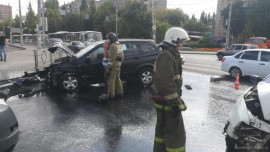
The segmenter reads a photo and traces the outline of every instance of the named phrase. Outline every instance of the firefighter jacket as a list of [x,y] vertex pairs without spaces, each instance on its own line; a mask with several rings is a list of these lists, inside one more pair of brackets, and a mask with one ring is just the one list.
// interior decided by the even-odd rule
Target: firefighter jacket
[[159,95],[164,97],[167,102],[170,106],[176,106],[182,104],[182,101],[180,97],[179,99],[179,94],[181,90],[182,83],[182,79],[181,76],[182,70],[181,63],[180,54],[171,47],[167,47],[163,49],[163,50],[158,56],[155,62],[154,68],[153,71],[153,78],[154,86],[156,90]]
[[124,56],[121,45],[118,41],[114,41],[116,42],[113,42],[109,48],[108,61],[107,68],[110,69],[114,68],[115,67],[121,67],[121,63],[123,62],[124,58]]

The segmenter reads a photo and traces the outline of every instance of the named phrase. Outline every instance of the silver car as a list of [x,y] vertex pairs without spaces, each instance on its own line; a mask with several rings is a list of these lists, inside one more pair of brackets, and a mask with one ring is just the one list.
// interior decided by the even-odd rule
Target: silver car
[[16,117],[10,106],[6,104],[6,102],[0,99],[0,152],[4,151],[2,152],[10,151],[15,147],[19,139],[19,131],[18,122]]

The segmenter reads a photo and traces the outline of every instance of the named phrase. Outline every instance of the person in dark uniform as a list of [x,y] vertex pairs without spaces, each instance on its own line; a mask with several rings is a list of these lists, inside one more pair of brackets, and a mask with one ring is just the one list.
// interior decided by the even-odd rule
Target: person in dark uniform
[[157,120],[155,134],[154,145],[153,152],[185,152],[186,135],[182,116],[181,111],[183,111],[187,108],[184,102],[181,98],[182,93],[181,89],[182,83],[182,70],[181,59],[179,51],[183,44],[183,42],[189,40],[189,37],[187,33],[184,29],[177,27],[172,27],[166,31],[164,40],[161,45],[162,50],[156,59],[153,71],[153,77],[154,87],[158,95],[159,96],[153,96],[157,113]]

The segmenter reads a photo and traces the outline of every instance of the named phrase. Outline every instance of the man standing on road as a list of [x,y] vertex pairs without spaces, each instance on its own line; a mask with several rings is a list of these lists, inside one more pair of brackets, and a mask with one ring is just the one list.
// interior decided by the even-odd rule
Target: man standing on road
[[3,61],[2,51],[4,55],[4,61],[6,61],[6,46],[5,48],[6,44],[6,40],[5,36],[4,36],[2,31],[0,31],[0,61]]
[[[113,99],[116,97],[122,97],[123,95],[122,81],[121,81],[120,77],[121,65],[123,61],[124,57],[124,56],[121,45],[118,41],[118,38],[116,34],[111,32],[106,35],[106,37],[109,41],[111,43],[107,45],[108,50],[108,63],[105,71],[107,76],[107,84],[108,86],[107,91],[108,99]],[[106,46],[103,48],[106,49]]]
[[189,37],[187,33],[184,29],[177,27],[172,27],[166,31],[164,40],[161,46],[163,50],[158,56],[155,62],[153,72],[153,76],[154,86],[159,96],[153,96],[157,113],[157,120],[155,134],[154,145],[153,152],[184,152],[185,150],[186,135],[182,116],[181,111],[183,111],[187,108],[184,102],[181,98],[182,75],[181,61],[179,51],[182,46],[184,41],[189,40]]

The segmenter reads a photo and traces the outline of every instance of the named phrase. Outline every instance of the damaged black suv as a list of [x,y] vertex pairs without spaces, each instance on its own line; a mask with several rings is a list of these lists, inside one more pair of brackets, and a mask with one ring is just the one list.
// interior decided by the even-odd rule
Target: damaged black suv
[[[75,54],[67,47],[61,44],[59,44],[49,49],[50,52],[57,55],[62,57],[55,60],[53,64],[46,68],[47,73],[46,80],[48,86],[53,87],[58,87],[63,90],[70,91],[76,90],[82,86],[87,86],[91,84],[103,83],[104,79],[104,69],[102,63],[104,52],[103,45],[105,41],[99,41],[92,44]],[[121,69],[121,77],[122,81],[135,80],[142,85],[147,86],[151,85],[153,81],[152,74],[153,76],[153,67],[155,59],[160,51],[157,46],[153,40],[135,39],[120,39],[119,42],[121,43],[123,51],[125,56]]]

